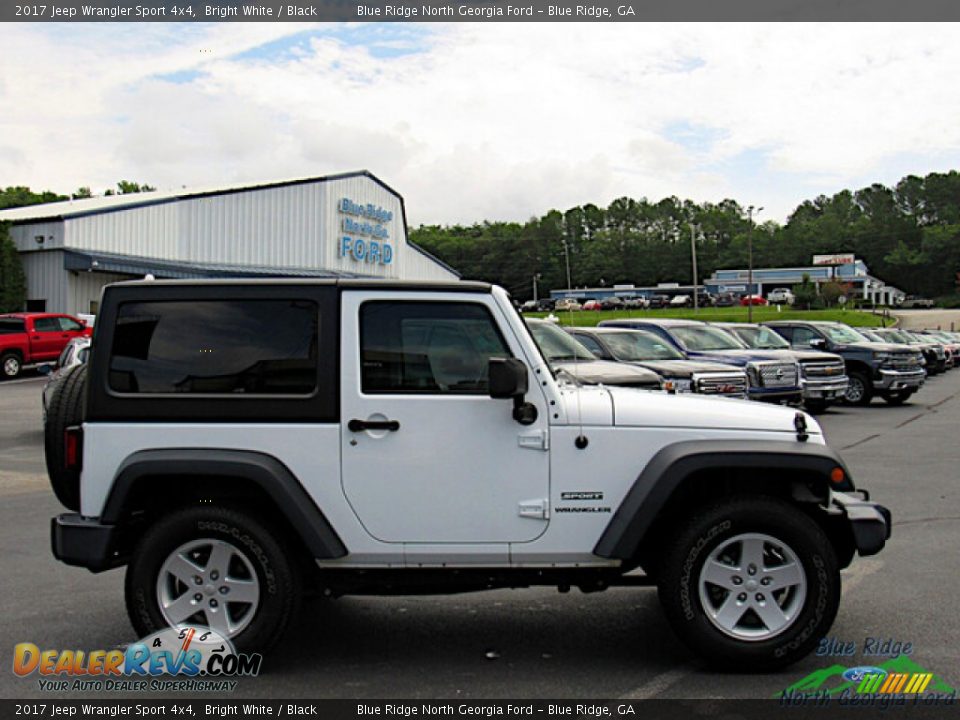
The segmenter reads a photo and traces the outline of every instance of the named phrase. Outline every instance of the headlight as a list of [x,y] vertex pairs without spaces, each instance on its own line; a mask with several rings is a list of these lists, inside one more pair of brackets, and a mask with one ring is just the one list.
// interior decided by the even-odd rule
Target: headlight
[[692,392],[692,381],[688,379],[676,378],[665,378],[663,382],[663,389],[669,392],[680,393],[685,393]]
[[758,367],[755,363],[751,362],[747,364],[746,369],[749,385],[756,387],[761,386],[759,371]]

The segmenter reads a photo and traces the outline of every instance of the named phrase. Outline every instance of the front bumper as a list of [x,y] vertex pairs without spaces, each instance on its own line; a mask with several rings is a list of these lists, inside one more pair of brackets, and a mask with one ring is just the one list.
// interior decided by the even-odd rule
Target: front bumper
[[831,495],[831,512],[841,513],[849,524],[855,546],[861,556],[873,555],[881,551],[890,537],[892,529],[892,516],[890,511],[884,506],[861,499],[849,494],[834,491]]
[[94,572],[100,572],[124,564],[126,560],[119,551],[119,526],[101,524],[96,520],[83,517],[75,513],[61,514],[51,519],[51,546],[54,557],[68,565],[85,567]]
[[877,373],[880,379],[874,378],[873,385],[876,390],[890,390],[919,389],[924,383],[926,377],[926,373],[923,369],[908,371],[904,371],[881,369]]
[[788,403],[794,402],[799,403],[802,398],[802,391],[800,387],[778,388],[768,388],[753,386],[748,387],[747,397],[751,400],[767,402]]
[[841,398],[845,395],[848,385],[848,378],[844,375],[842,378],[832,379],[828,381],[814,381],[804,380],[802,384],[804,399],[837,399]]

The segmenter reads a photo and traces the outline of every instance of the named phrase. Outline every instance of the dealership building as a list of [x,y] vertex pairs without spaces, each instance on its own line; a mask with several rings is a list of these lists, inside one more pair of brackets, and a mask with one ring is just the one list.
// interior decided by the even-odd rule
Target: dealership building
[[103,285],[151,275],[157,278],[242,278],[275,277],[313,278],[360,277],[445,281],[459,279],[457,272],[408,240],[403,197],[366,171],[264,184],[120,195],[45,204],[0,211],[0,222],[10,222],[10,234],[20,254],[27,280],[27,310],[96,314]]
[[[752,272],[748,269],[731,269],[717,270],[695,288],[712,294],[729,293],[736,295],[758,294],[765,296],[773,289],[790,288],[803,282],[805,276],[818,287],[826,283],[835,282],[849,288],[851,295],[879,305],[895,305],[904,299],[903,291],[887,284],[870,274],[866,265],[852,254],[814,255],[812,266],[788,268],[754,268]],[[626,299],[634,297],[648,297],[659,294],[674,296],[683,294],[692,295],[695,290],[693,284],[662,283],[655,286],[616,285],[611,287],[564,289],[551,291],[551,298],[557,299],[566,297],[601,300],[611,297]]]

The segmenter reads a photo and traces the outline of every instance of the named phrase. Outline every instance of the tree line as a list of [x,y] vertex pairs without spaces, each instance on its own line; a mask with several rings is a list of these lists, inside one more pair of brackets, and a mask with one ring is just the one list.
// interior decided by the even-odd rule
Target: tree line
[[956,295],[960,264],[960,172],[905,177],[892,188],[880,184],[802,202],[782,225],[771,221],[757,223],[748,208],[731,199],[716,203],[698,203],[673,197],[654,202],[647,199],[618,198],[605,209],[589,203],[563,212],[554,210],[524,223],[487,221],[471,225],[423,226],[410,230],[410,239],[463,274],[464,279],[478,279],[504,285],[520,300],[532,298],[535,275],[541,292],[567,287],[567,257],[573,287],[596,287],[630,283],[643,286],[666,282],[692,282],[691,237],[696,246],[700,281],[719,268],[746,268],[751,244],[754,268],[808,266],[814,254],[853,253],[865,262],[873,275],[911,294],[939,297]]

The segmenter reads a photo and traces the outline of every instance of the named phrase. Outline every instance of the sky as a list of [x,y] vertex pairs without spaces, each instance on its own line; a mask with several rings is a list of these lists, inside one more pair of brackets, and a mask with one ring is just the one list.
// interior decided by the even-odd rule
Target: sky
[[286,23],[0,24],[0,186],[22,185],[68,193],[84,185],[99,193],[122,179],[148,183],[162,189],[280,180],[367,169],[403,194],[411,225],[519,220],[591,202],[603,206],[622,196],[655,200],[672,195],[700,202],[728,199],[764,208],[758,219],[782,222],[801,201],[821,195],[960,167],[960,94],[954,90],[960,52],[955,24],[574,24],[570,23],[334,24],[299,25]]

